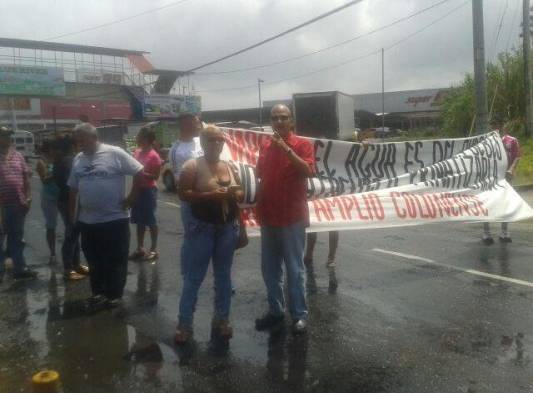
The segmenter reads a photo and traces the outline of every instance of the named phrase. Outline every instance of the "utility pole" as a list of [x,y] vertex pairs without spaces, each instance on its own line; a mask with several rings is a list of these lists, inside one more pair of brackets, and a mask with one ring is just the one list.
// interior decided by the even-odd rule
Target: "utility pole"
[[524,72],[525,102],[525,135],[530,136],[533,131],[533,103],[532,88],[531,55],[530,53],[531,45],[530,16],[530,0],[523,0],[523,33],[522,31],[523,39]]
[[259,103],[258,107],[259,113],[259,126],[262,127],[262,106],[261,87],[261,83],[263,83],[265,81],[259,78],[258,79],[258,97]]
[[476,108],[475,112],[476,120],[476,134],[482,134],[488,132],[488,109],[486,87],[486,71],[485,64],[484,41],[483,3],[483,0],[472,0],[473,28],[473,40],[474,62],[475,90],[475,100]]
[[382,127],[381,134],[384,135],[385,131],[385,84],[384,77],[385,73],[384,68],[384,48],[381,49],[382,76]]

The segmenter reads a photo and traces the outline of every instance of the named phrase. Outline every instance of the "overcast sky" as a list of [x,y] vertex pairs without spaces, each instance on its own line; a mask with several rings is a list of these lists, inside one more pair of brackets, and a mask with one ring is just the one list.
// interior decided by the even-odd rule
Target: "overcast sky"
[[[471,0],[451,0],[410,20],[328,51],[280,65],[243,72],[217,75],[199,75],[203,73],[232,70],[266,64],[305,54],[363,34],[437,3],[442,0],[363,0],[358,4],[263,46],[201,70],[189,81],[202,97],[203,109],[243,108],[257,106],[257,77],[264,80],[262,91],[264,100],[290,98],[293,93],[314,91],[339,90],[350,94],[376,92],[381,90],[381,55],[375,54],[353,62],[348,61],[391,46],[438,19],[442,20],[385,52],[385,85],[387,91],[439,87],[446,87],[458,82],[473,69],[471,7]],[[150,51],[149,58],[156,68],[186,70],[252,44],[296,25],[347,2],[342,0],[187,0],[180,4],[124,22],[92,31],[71,35],[55,41],[61,42]],[[0,37],[42,40],[123,18],[172,3],[172,0],[16,0],[0,0],[2,15]],[[488,58],[505,49],[510,38],[510,47],[519,45],[522,0],[485,0],[485,41]],[[342,63],[348,64],[303,77],[299,76]],[[498,41],[496,36],[502,15],[503,21]],[[443,18],[447,13],[463,4],[458,10]],[[235,90],[243,85],[254,87]]]

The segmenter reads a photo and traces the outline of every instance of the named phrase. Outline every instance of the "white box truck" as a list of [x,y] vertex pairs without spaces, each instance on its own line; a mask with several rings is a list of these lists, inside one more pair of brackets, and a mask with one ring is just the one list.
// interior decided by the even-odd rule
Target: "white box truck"
[[352,96],[338,91],[331,91],[327,92],[299,93],[293,95],[293,105],[295,125],[297,134],[305,136],[332,139],[349,140],[353,139],[355,129],[354,100]]

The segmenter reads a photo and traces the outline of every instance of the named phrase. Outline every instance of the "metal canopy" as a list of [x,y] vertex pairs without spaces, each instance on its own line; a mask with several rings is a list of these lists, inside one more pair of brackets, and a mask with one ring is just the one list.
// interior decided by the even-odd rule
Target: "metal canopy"
[[185,71],[168,70],[164,69],[155,69],[148,71],[144,72],[144,74],[161,76],[170,77],[180,77],[188,75],[193,75],[194,73],[195,72]]
[[139,55],[146,54],[150,52],[140,51],[119,49],[91,46],[71,44],[41,41],[18,39],[0,37],[0,47],[20,48],[62,52],[81,53],[109,56],[125,57],[125,56],[134,54]]

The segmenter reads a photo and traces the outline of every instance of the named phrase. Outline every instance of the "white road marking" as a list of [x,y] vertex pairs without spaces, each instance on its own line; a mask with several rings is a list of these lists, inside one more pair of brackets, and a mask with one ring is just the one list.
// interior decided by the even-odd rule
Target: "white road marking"
[[380,249],[375,247],[372,251],[376,252],[395,256],[407,259],[424,262],[425,263],[434,265],[448,269],[457,271],[478,276],[492,279],[533,288],[533,284],[532,282],[516,279],[498,275],[488,273],[472,269],[467,269],[455,266],[444,264],[430,259],[408,254]]
[[163,203],[168,205],[174,207],[180,208],[181,207],[180,205],[175,203],[169,202],[158,200],[159,202],[163,202]]

